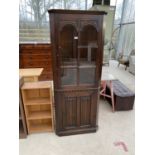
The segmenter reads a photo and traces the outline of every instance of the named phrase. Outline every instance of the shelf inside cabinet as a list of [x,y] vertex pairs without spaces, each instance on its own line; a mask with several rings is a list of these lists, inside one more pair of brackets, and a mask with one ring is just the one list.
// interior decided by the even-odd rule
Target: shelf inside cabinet
[[80,65],[79,68],[96,68],[96,65]]
[[52,123],[51,119],[42,119],[40,120],[30,120],[29,123],[29,133],[42,132],[48,132],[52,131]]
[[32,125],[30,128],[30,133],[39,132],[48,132],[52,131],[52,126],[50,124],[38,125],[40,124],[36,125]]
[[49,110],[45,110],[47,111],[34,111],[29,114],[28,119],[29,120],[38,119],[51,118],[52,116],[51,115],[51,111]]
[[51,102],[49,98],[47,97],[39,97],[37,98],[30,98],[26,100],[25,105],[39,105],[37,104],[42,105],[51,104]]
[[22,90],[36,89],[42,89],[51,88],[52,83],[50,82],[52,81],[38,81],[40,82],[35,82],[31,83],[33,82],[28,82],[24,83],[23,87],[22,85]]

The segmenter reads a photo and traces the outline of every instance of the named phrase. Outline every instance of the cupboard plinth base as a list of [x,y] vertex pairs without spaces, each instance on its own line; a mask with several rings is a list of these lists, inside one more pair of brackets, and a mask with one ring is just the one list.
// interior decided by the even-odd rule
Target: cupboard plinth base
[[76,129],[70,130],[60,131],[56,131],[56,134],[59,136],[65,136],[74,135],[81,134],[90,133],[94,133],[98,130],[98,126],[94,127],[88,128],[78,129],[74,130]]

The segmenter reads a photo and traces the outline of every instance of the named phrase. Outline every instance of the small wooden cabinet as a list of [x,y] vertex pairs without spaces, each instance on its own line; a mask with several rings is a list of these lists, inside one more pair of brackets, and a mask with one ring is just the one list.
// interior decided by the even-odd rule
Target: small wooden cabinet
[[27,68],[25,69],[19,69],[19,75],[23,77],[24,78],[24,82],[34,82],[38,81],[39,76],[42,74],[43,68]]
[[25,83],[22,87],[22,94],[24,105],[25,112],[26,116],[27,127],[28,129],[28,133],[43,132],[50,131],[48,132],[53,131],[54,127],[52,126],[54,125],[53,120],[53,108],[52,97],[52,93],[51,88],[52,90],[52,85],[51,81],[41,81],[39,82],[30,82]]
[[22,100],[21,89],[20,89],[24,83],[24,79],[21,77],[19,77],[19,138],[21,139],[22,138],[26,138],[27,136],[27,128],[26,124],[25,115],[24,108]]
[[74,134],[93,132],[97,130],[98,101],[100,82],[102,65],[103,51],[103,33],[104,35],[103,26],[103,15],[106,14],[104,11],[94,11],[60,10],[49,10],[50,23],[51,37],[51,41],[53,46],[52,52],[53,68],[54,88],[56,112],[56,134],[60,136]]

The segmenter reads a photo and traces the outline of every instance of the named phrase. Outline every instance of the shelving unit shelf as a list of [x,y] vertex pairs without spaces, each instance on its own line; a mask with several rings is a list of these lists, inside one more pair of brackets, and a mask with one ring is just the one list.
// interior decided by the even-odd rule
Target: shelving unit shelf
[[35,82],[30,82],[24,83],[24,84],[21,89],[22,89],[22,94],[24,105],[25,112],[26,116],[26,120],[28,129],[28,133],[45,132],[51,132],[54,130],[53,115],[52,88],[52,82],[50,81],[39,81]]
[[26,105],[39,105],[37,104],[41,105],[45,105],[49,104],[50,105],[51,104],[49,98],[45,97],[41,97],[39,98],[35,98],[29,99],[26,101]]

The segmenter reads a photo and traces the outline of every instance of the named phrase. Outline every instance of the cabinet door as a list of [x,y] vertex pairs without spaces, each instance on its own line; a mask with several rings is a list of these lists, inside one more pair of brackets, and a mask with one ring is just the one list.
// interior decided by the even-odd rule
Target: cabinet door
[[79,40],[78,45],[79,67],[79,85],[96,85],[97,81],[97,71],[98,63],[97,65],[98,53],[98,32],[95,26],[94,22],[91,22],[81,21],[80,25]]
[[93,21],[61,21],[59,24],[58,45],[58,52],[57,56],[58,66],[58,73],[59,85],[62,89],[62,87],[71,86],[75,87],[86,86],[97,86],[98,80],[98,62],[99,64],[98,58],[99,52],[98,48],[99,44],[98,40],[98,35],[97,22]]
[[75,93],[68,91],[69,92],[59,91],[55,91],[55,95],[56,109],[56,132],[58,133],[67,129],[73,129],[77,127],[77,108],[78,106],[77,97]]
[[59,45],[58,54],[59,74],[60,84],[62,87],[65,86],[73,86],[77,85],[77,38],[76,40],[77,36],[76,23],[72,22],[71,23],[69,22],[61,21],[59,24],[59,34],[58,41],[59,39],[58,47]]
[[80,90],[82,91],[69,91],[58,93],[57,100],[58,98],[57,106],[56,104],[57,118],[57,123],[58,121],[57,128],[58,128],[63,131],[64,130],[71,130],[90,127],[95,127],[96,123],[97,104],[97,91],[93,91],[85,90],[86,91]]
[[96,126],[96,122],[97,106],[97,92],[95,91],[90,91],[86,90],[88,91],[83,91],[79,92],[79,98],[78,96],[79,102],[78,101],[79,105],[79,119],[78,126],[80,126],[80,128],[94,127]]

